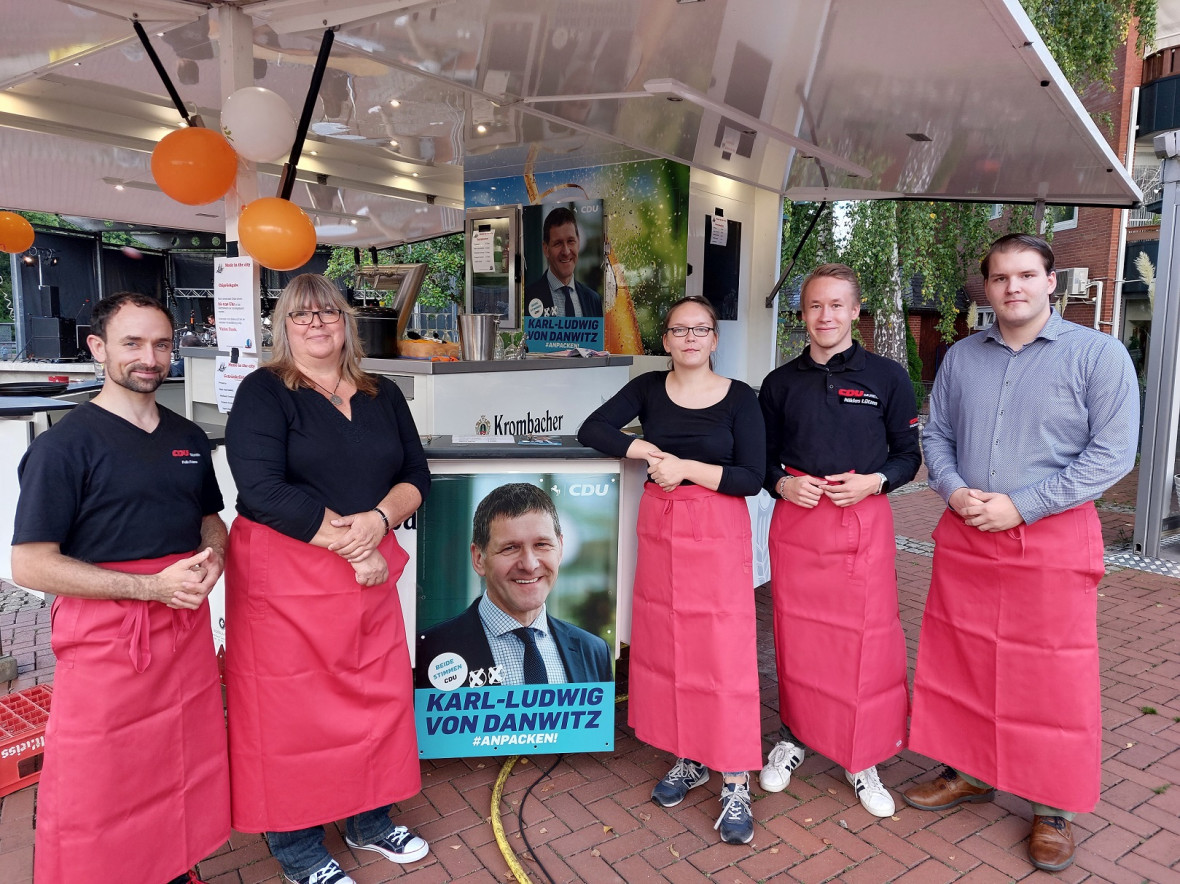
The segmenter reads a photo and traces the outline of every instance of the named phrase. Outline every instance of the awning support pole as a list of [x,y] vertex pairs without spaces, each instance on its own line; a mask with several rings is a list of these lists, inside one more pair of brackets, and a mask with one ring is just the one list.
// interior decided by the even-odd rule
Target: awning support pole
[[334,29],[328,29],[324,33],[316,61],[290,156],[283,169],[277,196],[283,199],[289,199],[294,186],[297,167],[323,78],[334,40]]
[[203,127],[203,122],[199,116],[190,116],[159,57],[152,46],[146,32],[138,20],[132,20],[133,27],[138,37],[160,78],[174,105],[187,125],[193,127]]
[[765,300],[765,306],[768,310],[773,306],[774,300],[791,273],[802,249],[808,241],[815,226],[820,216],[828,206],[828,202],[821,202],[814,213],[804,234],[797,246],[787,266],[780,276],[776,284]]

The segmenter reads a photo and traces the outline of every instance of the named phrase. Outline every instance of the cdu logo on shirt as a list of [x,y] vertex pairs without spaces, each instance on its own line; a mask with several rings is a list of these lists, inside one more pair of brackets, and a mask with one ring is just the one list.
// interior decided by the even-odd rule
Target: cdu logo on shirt
[[836,390],[841,402],[845,404],[856,405],[865,405],[880,408],[880,403],[878,396],[874,393],[862,389],[850,388],[841,388]]

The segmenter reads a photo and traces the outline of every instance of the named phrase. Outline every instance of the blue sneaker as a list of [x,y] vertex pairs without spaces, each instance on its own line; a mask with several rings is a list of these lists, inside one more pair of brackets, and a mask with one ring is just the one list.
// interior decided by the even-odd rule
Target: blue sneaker
[[345,841],[351,848],[377,852],[390,861],[401,864],[414,862],[426,856],[429,851],[428,843],[404,826],[397,826],[394,830],[380,840],[364,845],[356,844],[346,837]]
[[652,792],[652,801],[665,807],[673,807],[681,802],[689,790],[707,782],[709,778],[709,769],[701,763],[680,757],[666,776],[657,783]]
[[720,799],[722,803],[722,813],[713,827],[720,830],[722,842],[733,844],[746,844],[753,840],[754,828],[751,807],[748,775],[746,781],[741,783],[725,783],[722,788]]
[[357,884],[352,878],[343,872],[338,863],[333,858],[327,864],[312,872],[307,882],[296,882],[291,878],[284,875],[284,880],[290,884]]

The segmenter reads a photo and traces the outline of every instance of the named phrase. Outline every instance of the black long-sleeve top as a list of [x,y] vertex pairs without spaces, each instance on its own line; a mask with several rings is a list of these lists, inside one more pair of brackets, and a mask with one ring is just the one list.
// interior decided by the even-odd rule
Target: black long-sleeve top
[[758,396],[767,432],[765,488],[773,494],[776,484],[785,474],[784,465],[815,477],[850,472],[873,474],[879,472],[886,476],[888,490],[893,490],[912,480],[921,463],[917,412],[912,384],[905,370],[895,362],[868,352],[854,342],[850,348],[832,357],[826,365],[815,364],[808,351],[767,375]]
[[634,438],[619,429],[638,417],[643,425],[644,439],[676,457],[722,466],[722,476],[718,491],[734,496],[749,496],[757,493],[761,485],[765,459],[765,436],[762,416],[753,389],[740,381],[732,380],[725,396],[717,404],[699,409],[682,408],[669,398],[665,384],[668,372],[649,372],[632,380],[584,421],[578,432],[578,442],[615,457],[624,457]]
[[394,485],[405,482],[414,485],[425,499],[431,483],[425,454],[405,398],[393,382],[378,377],[378,393],[374,398],[358,391],[351,399],[351,421],[313,389],[288,390],[274,372],[263,368],[249,375],[240,385],[226,427],[227,458],[238,489],[237,513],[301,541],[310,541],[322,524],[325,507],[342,515],[368,511],[378,504]]

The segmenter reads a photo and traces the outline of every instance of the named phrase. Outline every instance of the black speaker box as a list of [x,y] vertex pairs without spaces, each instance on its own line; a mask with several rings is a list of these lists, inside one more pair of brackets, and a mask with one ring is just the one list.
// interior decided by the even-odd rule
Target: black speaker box
[[54,317],[30,317],[31,340],[29,354],[32,359],[74,359],[78,354],[78,350],[74,320]]

